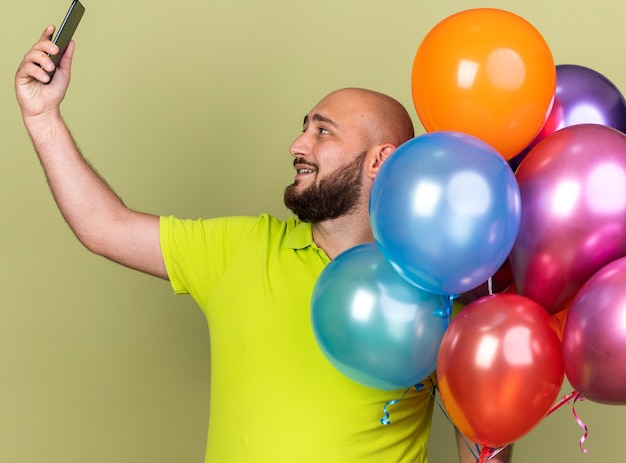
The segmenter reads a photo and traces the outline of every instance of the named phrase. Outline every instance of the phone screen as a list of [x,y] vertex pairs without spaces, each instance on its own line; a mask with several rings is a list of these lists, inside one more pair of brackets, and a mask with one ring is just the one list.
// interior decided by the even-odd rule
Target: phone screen
[[[73,36],[84,13],[85,9],[79,0],[73,0],[68,11],[53,40],[54,43],[59,47],[59,51],[56,55],[50,56],[55,65],[57,67],[69,43]],[[52,77],[54,70],[48,74]]]

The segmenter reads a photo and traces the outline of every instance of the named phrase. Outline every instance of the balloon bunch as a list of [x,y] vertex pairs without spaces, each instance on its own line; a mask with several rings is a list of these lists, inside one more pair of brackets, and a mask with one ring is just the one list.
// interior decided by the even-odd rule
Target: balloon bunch
[[[366,386],[385,389],[411,387],[436,370],[441,398],[452,422],[464,436],[490,450],[519,440],[549,414],[566,376],[576,389],[576,397],[612,404],[626,404],[626,205],[626,102],[616,86],[599,73],[579,65],[555,65],[549,48],[539,32],[523,18],[501,9],[479,8],[459,12],[441,21],[427,34],[416,53],[411,77],[414,106],[426,132],[400,146],[381,168],[373,184],[370,200],[370,220],[375,242],[350,249],[333,260],[320,275],[311,301],[314,334],[324,354],[343,374]],[[457,297],[468,305],[450,322],[451,301]]]

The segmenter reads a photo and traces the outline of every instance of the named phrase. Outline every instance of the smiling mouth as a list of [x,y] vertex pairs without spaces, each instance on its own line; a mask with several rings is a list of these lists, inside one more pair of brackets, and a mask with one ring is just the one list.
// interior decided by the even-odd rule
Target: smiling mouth
[[307,162],[300,159],[296,159],[293,164],[296,169],[296,171],[298,175],[302,175],[311,174],[317,171],[317,166],[312,163]]

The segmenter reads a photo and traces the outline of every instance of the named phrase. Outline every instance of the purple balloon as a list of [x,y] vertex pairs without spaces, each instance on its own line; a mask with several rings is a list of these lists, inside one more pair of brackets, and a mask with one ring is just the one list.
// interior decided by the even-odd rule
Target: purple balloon
[[581,286],[597,271],[609,263],[626,255],[626,134],[604,125],[584,124],[561,129],[539,143],[519,166],[516,175],[520,190],[522,208],[520,228],[510,256],[514,284],[517,292],[539,303],[552,315],[564,310]]
[[576,391],[591,401],[613,405],[626,405],[626,258],[620,258],[605,266],[591,277],[582,287],[572,302],[564,327],[563,338],[564,370],[569,381]]
[[574,125],[589,123],[605,125],[626,133],[626,101],[616,86],[608,79],[597,71],[583,66],[570,64],[556,66],[557,82],[554,110],[555,125],[554,131]]
[[614,83],[599,72],[583,66],[571,64],[556,65],[556,77],[557,81],[555,95],[552,109],[541,131],[527,149],[508,162],[515,171],[528,153],[537,143],[558,130],[570,126],[589,123],[603,125],[614,128],[626,134],[626,100]]

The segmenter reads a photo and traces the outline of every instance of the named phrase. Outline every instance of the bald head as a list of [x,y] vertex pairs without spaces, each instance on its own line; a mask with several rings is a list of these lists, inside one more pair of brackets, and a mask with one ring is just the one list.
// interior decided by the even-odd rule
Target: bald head
[[369,196],[374,179],[385,160],[401,144],[413,137],[413,125],[407,111],[399,102],[384,94],[359,88],[345,88],[331,93],[318,102],[304,117],[302,133],[294,140],[290,147],[297,173],[294,183],[285,190],[285,203],[301,220],[320,223],[346,216],[352,218],[357,227],[363,229],[365,234],[370,235],[368,212]]
[[393,98],[385,94],[362,88],[342,88],[331,93],[321,100],[320,104],[329,100],[333,100],[349,108],[353,113],[355,118],[360,118],[367,134],[369,144],[390,143],[397,146],[414,137],[414,130],[412,121],[407,111],[402,104]]

